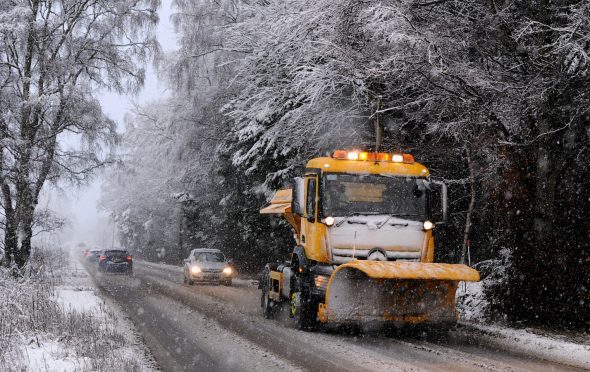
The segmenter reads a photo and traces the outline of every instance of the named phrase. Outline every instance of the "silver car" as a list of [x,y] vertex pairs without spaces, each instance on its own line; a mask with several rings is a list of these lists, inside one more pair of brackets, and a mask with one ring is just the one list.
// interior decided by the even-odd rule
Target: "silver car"
[[235,272],[220,250],[216,249],[193,249],[188,258],[184,260],[184,282],[191,285],[195,282],[215,282],[230,286]]

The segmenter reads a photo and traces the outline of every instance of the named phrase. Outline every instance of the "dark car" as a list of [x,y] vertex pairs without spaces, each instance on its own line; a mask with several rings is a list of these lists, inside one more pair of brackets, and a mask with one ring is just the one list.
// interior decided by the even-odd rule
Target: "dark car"
[[121,272],[126,274],[131,275],[133,271],[133,261],[132,257],[127,250],[119,249],[104,250],[99,257],[99,272]]

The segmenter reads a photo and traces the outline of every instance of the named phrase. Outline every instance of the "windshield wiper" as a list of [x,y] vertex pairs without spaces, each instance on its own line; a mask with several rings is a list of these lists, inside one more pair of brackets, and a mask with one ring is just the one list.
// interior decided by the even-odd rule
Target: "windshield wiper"
[[383,222],[377,226],[377,229],[379,229],[383,227],[392,217],[409,217],[422,216],[418,214],[389,214],[388,218]]
[[336,224],[336,228],[337,227],[341,226],[344,222],[348,221],[349,218],[354,216],[365,215],[377,215],[382,213],[376,212],[352,212],[341,220],[341,221]]

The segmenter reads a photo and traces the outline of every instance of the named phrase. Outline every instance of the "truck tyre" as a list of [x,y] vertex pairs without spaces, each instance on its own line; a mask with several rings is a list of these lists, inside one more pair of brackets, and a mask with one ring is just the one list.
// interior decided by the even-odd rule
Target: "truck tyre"
[[261,305],[264,317],[267,319],[271,319],[274,317],[276,304],[269,297],[269,271],[266,267],[261,277]]
[[290,304],[290,316],[296,329],[312,331],[316,329],[319,324],[317,317],[317,306],[316,301],[314,301],[309,290],[309,287],[301,283],[301,278],[297,278],[294,282],[295,285],[291,293]]
[[273,300],[271,300],[268,296],[268,291],[264,292],[263,291],[262,304],[263,314],[266,319],[273,319],[274,317],[275,311],[275,307],[276,305]]

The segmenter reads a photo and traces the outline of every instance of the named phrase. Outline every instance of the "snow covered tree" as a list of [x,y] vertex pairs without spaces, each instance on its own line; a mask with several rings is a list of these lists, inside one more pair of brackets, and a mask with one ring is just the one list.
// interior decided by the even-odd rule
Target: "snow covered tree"
[[4,215],[4,242],[9,262],[13,261],[19,266],[24,265],[29,257],[34,217],[39,195],[46,182],[67,178],[75,182],[84,182],[94,170],[110,160],[110,154],[101,152],[101,144],[111,144],[116,140],[115,123],[104,114],[96,98],[97,89],[111,89],[121,93],[135,91],[143,84],[144,73],[140,63],[158,49],[150,31],[157,22],[157,0],[86,1],[62,0],[57,1],[35,0],[31,1],[1,0],[0,5],[0,140],[2,145],[0,155],[0,182]]

